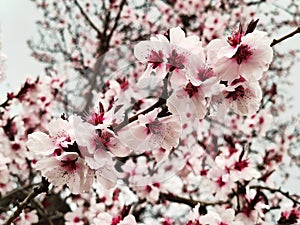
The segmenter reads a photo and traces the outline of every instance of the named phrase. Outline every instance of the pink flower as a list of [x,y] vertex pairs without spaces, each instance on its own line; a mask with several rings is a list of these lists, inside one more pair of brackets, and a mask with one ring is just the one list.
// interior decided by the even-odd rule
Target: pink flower
[[239,30],[233,33],[231,38],[229,36],[227,43],[225,40],[219,39],[212,40],[207,46],[208,61],[214,70],[219,79],[227,81],[230,83],[241,75],[248,81],[259,80],[268,68],[273,58],[273,51],[270,45],[272,40],[267,37],[267,33],[260,31],[253,31],[256,25],[253,25],[255,22],[252,21],[252,27],[250,29],[251,23],[249,25],[245,33],[243,32],[241,26]]
[[64,217],[66,221],[65,224],[66,225],[83,225],[85,224],[83,219],[83,215],[82,208],[79,208],[75,209],[75,210],[71,212],[67,212]]
[[[48,126],[49,135],[42,132],[35,132],[29,135],[27,145],[30,150],[35,154],[45,156],[49,155],[58,156],[64,152],[64,148],[68,148],[70,146],[74,144],[75,139],[73,130],[69,122],[60,118],[51,121]],[[72,116],[70,119],[72,120]]]
[[46,157],[38,161],[36,165],[36,169],[41,171],[42,175],[46,177],[51,183],[57,186],[61,186],[65,184],[69,187],[70,191],[74,194],[78,194],[82,192],[90,190],[91,183],[92,182],[88,180],[94,178],[88,176],[89,168],[85,165],[84,160],[78,157],[80,156],[76,153],[70,153],[66,152],[56,158],[52,157]]
[[201,224],[206,225],[243,225],[245,224],[241,221],[236,221],[235,216],[235,211],[232,209],[227,209],[219,213],[216,213],[212,211],[208,211],[207,215],[201,216],[199,220]]
[[117,181],[117,171],[115,170],[112,158],[109,154],[100,148],[100,149],[96,150],[92,156],[90,157],[85,157],[85,160],[88,165],[91,169],[95,171],[95,174],[97,178],[97,182],[98,182],[103,185],[106,189],[109,189],[114,187]]
[[227,170],[226,172],[226,168],[224,165],[220,165],[216,164],[208,171],[207,176],[212,182],[210,187],[213,194],[214,192],[217,199],[224,200],[228,197],[228,195],[236,186],[236,185],[228,172]]
[[42,175],[46,177],[52,184],[59,186],[66,184],[70,189],[72,193],[77,194],[84,191],[89,191],[92,183],[93,177],[89,175],[90,170],[81,157],[81,153],[75,138],[74,128],[72,127],[73,121],[78,117],[71,116],[68,121],[60,118],[52,120],[48,126],[49,135],[41,132],[35,132],[29,135],[27,145],[32,152],[41,157],[36,164],[36,169],[41,171]]
[[28,211],[22,212],[18,218],[14,222],[15,225],[30,225],[38,222],[39,220],[39,219],[37,215],[37,211],[35,210],[31,210],[33,211]]
[[104,225],[143,225],[141,224],[136,222],[135,218],[133,215],[129,215],[124,218],[123,219],[120,215],[114,216],[114,217],[109,214],[105,212],[98,214],[97,218],[94,219],[94,223],[92,224],[97,225],[99,224]]
[[181,126],[180,121],[177,116],[168,116],[160,118],[157,117],[158,113],[158,110],[155,110],[145,115],[139,115],[138,120],[120,131],[119,134],[124,144],[125,143],[136,152],[143,152],[147,150],[151,150],[155,148],[159,148],[161,147],[169,151],[170,150],[178,145],[181,132]]
[[114,108],[106,112],[103,106],[100,102],[98,112],[92,112],[90,116],[86,119],[88,123],[84,123],[78,116],[73,119],[76,135],[76,139],[78,144],[82,146],[87,146],[89,154],[94,154],[95,150],[100,148],[105,151],[110,152],[115,156],[122,157],[129,155],[130,151],[127,147],[122,144],[118,137],[113,131],[108,128],[112,123],[113,116],[113,112]]
[[197,79],[197,71],[194,70],[194,65],[204,63],[205,57],[201,42],[197,36],[190,36],[186,37],[184,31],[179,27],[171,28],[168,36],[160,35],[151,38],[150,41],[143,41],[136,45],[134,51],[135,57],[139,60],[148,63],[147,69],[140,79],[142,79],[150,76],[151,72],[154,71],[159,78],[164,78],[168,72],[172,72],[171,82],[177,85],[185,84],[189,81],[196,85],[201,82]]
[[230,108],[236,113],[240,115],[252,115],[256,113],[258,111],[262,97],[262,91],[258,81],[247,82],[243,77],[239,77],[241,78],[234,80],[230,86],[226,87],[223,93],[225,104],[226,106]]
[[[174,115],[179,115],[183,116],[184,114],[189,115],[190,119],[203,119],[207,112],[208,100],[214,93],[220,93],[221,87],[216,78],[212,75],[208,75],[208,77],[201,77],[202,83],[197,86],[194,85],[190,82],[186,85],[174,91],[172,95],[167,99],[167,105],[170,112]],[[201,75],[205,74],[210,72],[204,72],[202,71]]]
[[264,222],[263,218],[265,217],[265,210],[270,208],[269,207],[269,206],[258,200],[261,194],[260,192],[253,189],[248,189],[247,187],[246,192],[246,194],[242,197],[244,198],[242,202],[243,202],[242,208],[240,213],[237,214],[236,217],[238,220],[243,221],[245,225],[250,225],[262,223]]

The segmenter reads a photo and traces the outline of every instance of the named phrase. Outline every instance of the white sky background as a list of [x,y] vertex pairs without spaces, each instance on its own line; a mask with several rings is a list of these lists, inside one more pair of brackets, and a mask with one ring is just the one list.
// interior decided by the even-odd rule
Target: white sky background
[[6,78],[4,82],[0,84],[0,100],[5,97],[7,91],[13,91],[19,88],[24,81],[25,76],[30,74],[34,77],[43,73],[43,65],[30,57],[30,50],[27,46],[26,40],[33,38],[33,35],[37,34],[35,26],[35,20],[40,17],[40,16],[33,3],[28,0],[0,0],[0,40],[2,43],[2,52],[7,56],[7,60],[6,64],[7,68],[6,73]]
[[[44,65],[38,62],[31,57],[29,48],[27,46],[26,41],[37,35],[35,23],[36,19],[41,17],[36,8],[34,3],[30,2],[30,0],[0,0],[0,40],[2,43],[2,51],[7,57],[7,63],[6,78],[4,82],[0,83],[0,104],[5,99],[7,91],[16,91],[24,81],[25,76],[30,74],[34,77],[44,73],[43,68]],[[293,110],[289,110],[288,114],[300,114],[300,106],[298,97],[300,93],[300,63],[298,63],[294,69],[290,79],[295,85],[287,89],[287,95],[293,96],[294,99],[292,103],[294,106]],[[282,43],[282,47],[286,47],[293,48],[293,46],[299,46],[300,42],[300,34],[295,36]],[[289,190],[297,192],[300,184],[299,180],[295,180],[289,183]],[[295,169],[295,174],[299,174],[299,169]]]

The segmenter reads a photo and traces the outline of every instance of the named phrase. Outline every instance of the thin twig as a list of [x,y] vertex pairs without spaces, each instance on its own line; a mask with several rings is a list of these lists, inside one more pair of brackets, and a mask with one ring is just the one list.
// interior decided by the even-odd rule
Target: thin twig
[[17,195],[18,192],[22,192],[27,189],[37,184],[29,184],[24,186],[23,186],[17,189],[15,189],[5,195],[4,196],[0,198],[0,203],[1,203],[5,200],[13,196]]
[[10,225],[22,212],[25,207],[36,197],[40,194],[48,191],[49,182],[44,178],[43,178],[42,182],[39,186],[34,188],[24,200],[18,205],[16,210],[11,215],[7,220],[7,221],[2,224],[4,225]]
[[296,205],[300,205],[300,201],[295,198],[300,198],[300,196],[294,195],[296,197],[292,197],[292,195],[288,192],[283,191],[280,189],[276,189],[268,187],[257,185],[253,186],[250,186],[251,189],[262,189],[267,190],[272,193],[280,193],[284,196],[289,199]]
[[188,205],[189,206],[192,208],[193,208],[198,204],[200,204],[202,206],[208,206],[221,205],[228,204],[228,201],[215,201],[217,202],[202,201],[185,198],[176,196],[172,194],[170,194],[160,193],[160,199],[164,199],[170,201],[170,202],[174,202]]
[[91,20],[88,16],[84,11],[80,4],[79,4],[77,0],[74,0],[75,5],[77,6],[80,11],[80,12],[91,27],[96,31],[98,35],[101,35],[101,32]]
[[131,123],[137,120],[139,115],[143,115],[149,112],[150,112],[156,108],[158,108],[166,103],[166,99],[162,98],[158,98],[160,99],[154,104],[148,108],[137,114],[133,116],[128,119],[126,119],[122,122],[114,127],[112,127],[112,130],[115,132],[117,132],[124,127],[130,123]]
[[269,45],[272,47],[281,42],[293,36],[298,33],[300,33],[300,27],[297,27],[295,30],[288,34],[278,39],[273,39],[272,43]]
[[109,43],[112,37],[114,32],[116,29],[118,25],[121,14],[121,13],[126,2],[126,0],[122,0],[122,2],[120,4],[119,10],[117,15],[115,19],[115,22],[108,36],[108,40],[107,38],[108,43]]

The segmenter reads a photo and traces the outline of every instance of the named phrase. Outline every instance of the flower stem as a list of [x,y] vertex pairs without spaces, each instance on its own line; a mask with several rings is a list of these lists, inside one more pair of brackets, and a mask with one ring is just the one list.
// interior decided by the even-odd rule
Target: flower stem
[[272,43],[269,45],[272,47],[281,42],[293,36],[298,33],[300,33],[300,27],[297,27],[295,30],[288,34],[278,39],[273,39]]

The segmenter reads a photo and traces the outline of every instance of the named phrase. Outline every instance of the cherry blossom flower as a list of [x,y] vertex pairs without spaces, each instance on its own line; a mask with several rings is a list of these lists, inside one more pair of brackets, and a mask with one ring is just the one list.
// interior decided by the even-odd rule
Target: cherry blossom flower
[[222,212],[218,213],[212,211],[208,211],[207,215],[201,216],[199,220],[201,224],[206,225],[243,225],[245,224],[241,221],[237,221],[235,218],[235,211],[232,209],[227,209]]
[[180,121],[177,116],[168,116],[160,118],[157,118],[159,111],[155,110],[145,115],[139,115],[137,122],[131,124],[126,128],[119,131],[119,135],[123,143],[128,145],[135,152],[139,153],[156,148],[162,147],[168,151],[175,147],[179,144],[179,139],[181,131]]
[[75,210],[71,212],[67,212],[64,216],[65,220],[66,220],[65,225],[83,225],[85,224],[83,219],[83,215],[82,208],[79,208],[75,209]]
[[169,36],[157,35],[156,37],[152,37],[149,41],[145,41],[141,42],[135,46],[134,53],[137,59],[148,63],[147,69],[140,79],[151,76],[150,75],[153,70],[159,78],[164,78],[168,72],[172,72],[171,82],[177,85],[186,84],[189,80],[195,85],[201,83],[196,79],[197,74],[192,65],[200,62],[204,63],[205,59],[204,51],[202,45],[197,36],[190,36],[186,37],[184,32],[181,28],[177,27],[175,28],[171,28],[169,32]]
[[225,169],[225,167],[221,166],[214,165],[208,172],[207,174],[207,178],[208,178],[212,181],[210,185],[211,191],[211,192],[215,194],[216,198],[221,200],[225,200],[230,192],[236,187],[236,185],[230,175]]
[[207,46],[208,61],[214,70],[219,79],[227,81],[230,83],[241,75],[248,81],[259,80],[268,68],[273,58],[273,51],[270,45],[272,40],[267,37],[267,33],[260,31],[254,31],[257,22],[252,21],[245,32],[243,32],[241,25],[238,31],[232,33],[232,37],[229,37],[227,42],[221,39],[213,39]]
[[114,216],[114,217],[109,214],[105,212],[98,214],[97,218],[94,219],[94,223],[92,224],[98,225],[96,224],[111,225],[142,225],[141,223],[137,223],[134,216],[133,215],[129,215],[124,218],[123,219],[121,215]]
[[264,211],[269,208],[269,206],[265,204],[264,203],[264,202],[259,200],[260,196],[259,197],[260,193],[253,189],[246,188],[246,195],[243,196],[244,199],[242,208],[241,212],[236,215],[236,218],[241,221],[243,221],[245,225],[250,225],[260,223],[262,223],[265,215]]
[[49,136],[42,132],[37,132],[30,134],[28,140],[27,145],[30,150],[36,154],[46,156],[48,155],[59,156],[64,152],[65,152],[64,148],[68,148],[68,147],[73,145],[75,140],[74,132],[69,122],[66,120],[59,118],[51,121],[48,125]]
[[69,187],[70,191],[75,194],[86,191],[89,191],[92,183],[88,180],[93,178],[88,176],[89,169],[84,162],[83,159],[80,159],[78,153],[69,153],[67,152],[55,158],[51,157],[42,159],[37,162],[36,167],[37,170],[41,170],[42,175],[46,177],[50,182],[57,186],[61,186],[65,184]]
[[91,169],[95,171],[95,174],[97,178],[97,181],[102,184],[105,188],[109,189],[114,187],[117,181],[117,172],[114,167],[114,164],[111,157],[108,153],[101,149],[99,149],[94,152],[93,156],[89,157],[85,157],[85,160],[88,165]]
[[[79,193],[83,191],[88,191],[90,187],[92,177],[88,176],[89,169],[83,160],[80,156],[81,154],[77,143],[76,143],[74,131],[71,126],[72,122],[59,118],[51,121],[48,126],[49,135],[42,132],[36,132],[29,135],[27,145],[30,150],[41,157],[36,164],[36,169],[41,170],[43,176],[47,177],[50,182],[58,186],[65,184],[67,184],[72,193]],[[70,117],[69,120],[72,121],[74,117]]]
[[234,112],[240,115],[252,115],[256,113],[258,111],[262,97],[262,91],[258,81],[248,82],[242,77],[238,79],[237,79],[232,82],[232,85],[228,86],[223,92],[224,98],[224,102],[226,106],[231,108]]
[[207,113],[208,99],[215,94],[220,92],[221,88],[216,79],[216,78],[210,75],[210,77],[203,77],[202,79],[203,83],[198,86],[194,86],[190,81],[187,85],[178,89],[178,90],[174,91],[172,95],[167,99],[167,105],[170,112],[174,115],[179,115],[181,116],[185,114],[189,114],[190,119],[203,119]]
[[37,215],[37,211],[35,210],[30,211],[26,210],[20,214],[20,218],[19,216],[15,222],[14,220],[14,224],[17,225],[30,225],[34,223],[36,223],[40,220],[39,219]]

